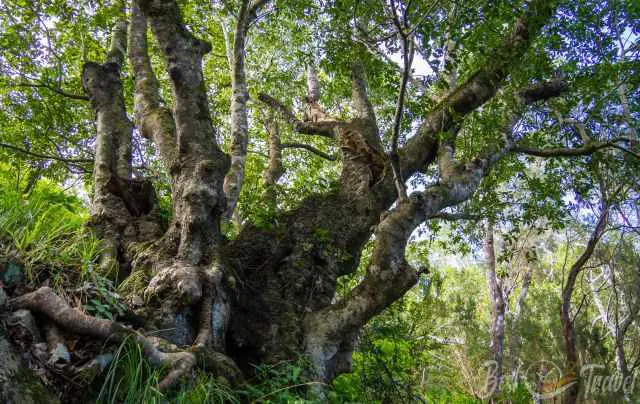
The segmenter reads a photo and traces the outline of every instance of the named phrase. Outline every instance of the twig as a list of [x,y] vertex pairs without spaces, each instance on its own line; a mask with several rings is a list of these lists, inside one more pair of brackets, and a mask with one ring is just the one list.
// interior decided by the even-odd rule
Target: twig
[[299,148],[304,149],[319,156],[320,157],[330,161],[335,161],[336,157],[328,154],[310,145],[305,144],[301,143],[283,143],[280,145],[281,149],[288,148]]

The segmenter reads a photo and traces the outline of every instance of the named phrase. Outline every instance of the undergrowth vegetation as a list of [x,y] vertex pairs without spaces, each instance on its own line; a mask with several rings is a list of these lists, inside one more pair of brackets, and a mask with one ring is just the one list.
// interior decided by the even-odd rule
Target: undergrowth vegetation
[[39,181],[29,195],[25,195],[20,192],[20,187],[12,186],[10,172],[6,167],[0,167],[0,240],[2,240],[2,256],[15,260],[23,266],[29,283],[49,276],[56,286],[70,278],[77,279],[86,277],[93,271],[93,265],[100,251],[100,244],[98,239],[84,227],[88,216],[82,201],[77,197],[61,191],[57,185],[44,179]]
[[[235,403],[257,402],[264,403],[312,403],[304,398],[304,388],[314,383],[306,382],[303,375],[306,365],[302,359],[295,363],[285,362],[274,365],[257,366],[253,377],[241,385],[232,388],[224,378],[217,378],[202,372],[195,375],[192,380],[182,385],[172,393],[162,394],[157,387],[165,370],[152,367],[139,346],[130,339],[124,341],[113,355],[113,359],[99,393],[97,402],[106,404],[125,403],[164,403],[168,402],[180,404]],[[331,397],[338,398],[337,394],[331,391]]]
[[[140,289],[139,283],[145,283],[144,275],[129,277],[126,282],[118,284],[106,274],[100,273],[96,264],[100,251],[100,242],[85,225],[88,217],[86,205],[72,190],[64,190],[44,177],[27,193],[22,192],[25,183],[13,176],[11,167],[0,163],[0,261],[6,269],[3,275],[2,286],[17,292],[28,290],[47,283],[64,296],[75,295],[82,304],[76,308],[98,317],[113,319],[120,317],[128,310],[117,291]],[[311,384],[304,377],[306,365],[303,361],[256,367],[253,378],[242,385],[232,388],[223,380],[202,372],[169,394],[163,394],[156,388],[165,370],[152,367],[139,345],[125,339],[113,352],[105,345],[101,360],[108,363],[101,380],[97,380],[96,403],[178,403],[305,402],[303,390]],[[331,391],[330,396],[334,402],[342,402],[342,394]]]
[[[168,370],[152,366],[138,344],[129,339],[117,345],[108,340],[91,353],[99,358],[101,369],[88,383],[91,397],[98,403],[305,403],[318,402],[341,403],[390,403],[394,402],[455,403],[481,403],[486,374],[483,367],[489,356],[487,351],[491,318],[483,270],[477,261],[461,261],[454,265],[444,259],[410,292],[370,322],[358,337],[353,358],[353,372],[341,375],[328,386],[308,380],[309,362],[303,357],[291,362],[255,366],[244,383],[232,387],[225,380],[200,371],[169,392],[159,392],[158,385]],[[86,204],[77,196],[43,177],[27,195],[21,191],[23,184],[17,184],[8,167],[0,164],[0,267],[4,268],[0,285],[11,297],[45,284],[52,286],[77,309],[98,317],[123,320],[132,311],[122,297],[143,289],[148,280],[145,273],[135,273],[123,283],[99,271],[96,263],[100,250],[100,243],[85,226],[87,215]],[[565,260],[557,258],[567,254],[567,246],[549,236],[548,249],[542,251],[533,265],[541,268],[529,292],[532,300],[523,307],[530,315],[516,319],[509,316],[509,367],[513,373],[503,381],[498,402],[531,403],[534,385],[517,373],[543,357],[561,361],[561,330],[557,316],[559,276]],[[437,249],[429,240],[415,241],[408,250],[407,257],[416,265],[424,265],[425,251]],[[593,342],[587,353],[594,362],[607,361],[613,351],[609,346]],[[343,296],[362,276],[367,260],[365,255],[358,273],[342,278],[338,294]],[[588,324],[581,320],[578,337],[585,346],[588,341],[601,341],[589,334]],[[323,400],[309,401],[308,390],[317,388],[323,391]],[[637,262],[637,255],[630,247],[629,269]],[[521,345],[519,337],[530,343]]]
[[[27,195],[20,191],[24,184],[16,183],[9,167],[0,164],[0,260],[12,271],[5,271],[3,282],[5,287],[30,289],[47,282],[61,294],[76,297],[77,308],[97,317],[119,319],[129,310],[118,293],[141,289],[147,280],[144,274],[134,275],[120,283],[99,271],[96,261],[100,251],[100,242],[85,226],[88,214],[86,204],[70,190],[64,191],[52,181],[42,178]],[[320,386],[325,392],[324,403],[409,401],[466,403],[475,401],[468,393],[443,383],[424,380],[424,364],[435,362],[427,356],[427,348],[438,348],[414,337],[420,329],[409,330],[411,321],[425,314],[424,305],[429,305],[433,317],[448,303],[438,298],[438,278],[432,276],[432,283],[421,287],[420,292],[400,301],[368,327],[359,341],[359,348],[354,357],[354,372],[338,377],[331,386]],[[127,340],[114,348],[105,343],[100,356],[106,370],[92,382],[98,403],[239,403],[250,402],[271,403],[310,402],[305,392],[315,384],[306,378],[308,364],[304,357],[295,362],[256,366],[252,377],[243,384],[232,388],[226,381],[202,372],[169,393],[162,394],[157,387],[166,370],[152,366],[138,344]],[[356,274],[348,283],[353,283],[360,274]]]
[[[128,308],[117,292],[139,289],[145,282],[144,274],[129,277],[126,282],[120,283],[99,272],[96,261],[100,251],[100,242],[85,226],[88,214],[86,204],[70,190],[66,191],[44,177],[26,194],[20,191],[25,184],[17,183],[9,167],[0,164],[0,259],[10,271],[5,271],[2,281],[6,288],[20,288],[28,290],[47,282],[64,296],[74,295],[81,304],[77,308],[97,317],[116,319],[123,316]],[[252,377],[243,384],[232,388],[226,381],[202,372],[169,393],[163,394],[156,387],[166,371],[151,365],[139,346],[130,340],[126,340],[114,349],[105,343],[100,359],[105,362],[105,371],[93,381],[98,403],[236,403],[252,402],[269,403],[310,402],[304,393],[315,385],[306,378],[308,364],[304,357],[295,362],[256,366]],[[415,354],[422,346],[413,345],[401,336],[404,327],[398,323],[398,310],[392,310],[368,329],[360,344],[361,348],[354,358],[354,373],[339,377],[331,386],[321,386],[326,392],[325,401],[336,403],[351,402],[371,402],[403,398],[437,402],[442,399],[453,402],[469,402],[470,397],[462,393],[456,395],[444,390],[431,399],[422,392],[411,389],[421,356]]]

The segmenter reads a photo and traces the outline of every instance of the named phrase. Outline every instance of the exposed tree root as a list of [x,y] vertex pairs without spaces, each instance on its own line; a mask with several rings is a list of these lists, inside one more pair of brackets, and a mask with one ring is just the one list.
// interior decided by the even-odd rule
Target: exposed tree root
[[212,335],[212,319],[214,295],[212,288],[209,287],[205,289],[204,295],[200,302],[199,325],[199,331],[194,343],[194,347],[205,347],[211,339]]
[[72,308],[49,287],[41,287],[40,289],[20,296],[9,301],[9,306],[12,310],[25,309],[43,314],[67,330],[80,334],[105,339],[116,336],[123,333],[134,332],[121,325],[112,321],[89,316]]
[[226,301],[222,283],[224,273],[216,259],[211,264],[204,266],[189,265],[177,262],[163,268],[153,277],[145,291],[146,299],[154,299],[161,302],[164,307],[168,302],[171,308],[182,305],[193,305],[197,303],[199,307],[198,316],[198,332],[193,343],[195,347],[211,347],[220,351],[224,351],[224,338],[219,335],[225,331],[228,320],[228,305]]
[[[204,369],[226,378],[232,383],[236,383],[242,379],[240,370],[232,359],[221,353],[214,352],[207,348],[206,343],[210,334],[210,325],[208,331],[201,331],[195,345],[187,350],[172,352],[164,352],[159,349],[157,340],[145,336],[139,332],[113,321],[89,316],[71,307],[49,287],[43,287],[37,290],[10,300],[8,306],[11,310],[25,309],[40,313],[46,316],[68,331],[97,338],[121,341],[131,335],[141,347],[153,366],[168,368],[169,372],[159,384],[160,391],[167,391],[198,365]],[[207,297],[206,301],[212,302]]]
[[213,304],[216,296],[215,295],[220,288],[223,275],[222,270],[214,263],[209,270],[202,270],[201,277],[201,281],[204,287],[203,297],[200,304],[199,323],[199,332],[195,340],[194,345],[196,347],[205,347],[212,341],[213,327],[212,321],[213,311]]

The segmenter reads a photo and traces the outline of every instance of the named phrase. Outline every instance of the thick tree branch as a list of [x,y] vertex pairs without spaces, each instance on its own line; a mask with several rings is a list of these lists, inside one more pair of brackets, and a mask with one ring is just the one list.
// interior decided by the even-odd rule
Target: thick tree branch
[[529,147],[524,145],[515,145],[510,151],[514,153],[518,153],[541,157],[573,157],[593,154],[594,153],[599,150],[607,148],[616,148],[619,142],[625,142],[629,140],[625,138],[620,138],[605,142],[592,142],[584,146],[575,148],[566,148],[562,147],[554,148],[541,148],[543,149]]
[[[525,109],[529,105],[538,101],[543,101],[549,98],[558,96],[564,92],[569,87],[562,81],[556,79],[536,84],[518,93],[513,103],[502,111],[502,118],[499,127],[505,143],[505,150],[509,152],[513,152],[515,147],[512,135],[513,130]],[[447,182],[452,177],[457,175],[457,172],[460,168],[460,164],[455,157],[455,142],[459,129],[459,125],[455,124],[450,128],[449,133],[440,133],[437,148],[437,155],[440,181]]]
[[124,103],[120,75],[120,70],[126,54],[127,40],[127,25],[125,21],[118,22],[112,32],[111,45],[105,57],[105,63],[101,65],[94,63],[86,63],[83,68],[82,79],[84,89],[89,95],[92,106],[96,113],[96,121],[98,129],[98,135],[96,139],[96,163],[94,171],[96,184],[109,180],[112,175],[117,175],[121,178],[128,180],[131,176],[131,133],[133,126],[127,115]]
[[535,0],[527,4],[527,8],[521,17],[516,21],[509,36],[504,39],[502,43],[487,59],[484,66],[463,83],[458,86],[451,94],[441,101],[437,107],[428,114],[414,137],[410,139],[400,152],[403,178],[407,178],[415,172],[424,168],[435,159],[438,141],[437,135],[441,132],[446,132],[457,122],[469,113],[493,97],[506,77],[517,58],[524,54],[530,43],[540,29],[552,15],[556,6],[555,1],[541,0]]
[[234,35],[233,48],[231,53],[231,67],[232,91],[230,109],[231,145],[230,149],[231,165],[229,170],[225,177],[223,187],[227,200],[227,207],[223,216],[228,220],[232,218],[242,187],[244,176],[248,143],[248,119],[247,102],[249,98],[246,79],[245,64],[245,47],[248,30],[251,22],[255,19],[260,8],[266,4],[269,0],[260,0],[251,4],[250,0],[243,0],[240,6]]
[[197,267],[217,256],[221,240],[219,227],[215,225],[226,206],[223,190],[223,180],[229,166],[228,158],[220,149],[216,141],[216,132],[212,123],[202,67],[202,57],[212,49],[209,44],[197,38],[185,27],[176,1],[156,0],[137,0],[150,25],[166,61],[166,70],[170,78],[173,101],[173,115],[176,131],[177,165],[166,167],[172,176],[173,218],[164,240],[177,245],[176,269]]
[[155,36],[166,59],[166,69],[171,81],[174,107],[173,111],[177,132],[177,145],[179,152],[190,152],[194,158],[196,154],[203,159],[214,160],[218,166],[216,171],[226,172],[226,161],[215,140],[215,131],[212,125],[202,67],[202,57],[211,50],[210,44],[193,36],[184,25],[177,3],[173,1],[151,0],[139,0],[138,4],[150,23]]
[[103,271],[108,272],[118,268],[122,236],[121,231],[132,218],[132,212],[127,209],[127,199],[121,191],[128,190],[127,186],[120,187],[116,184],[128,184],[132,174],[131,157],[131,139],[133,124],[129,119],[126,111],[120,74],[120,64],[123,63],[127,44],[127,23],[121,22],[114,27],[111,40],[111,45],[105,57],[107,62],[101,64],[90,62],[84,64],[82,74],[83,87],[90,98],[92,108],[95,112],[96,132],[96,143],[95,160],[93,169],[94,191],[91,209],[91,225],[103,241],[103,251],[100,264]]
[[443,67],[443,73],[447,82],[447,95],[451,94],[456,89],[457,83],[456,50],[456,43],[453,38],[453,25],[457,11],[457,7],[454,2],[448,16],[448,25],[445,37],[445,53]]
[[365,78],[364,68],[361,62],[357,61],[352,64],[352,101],[354,106],[356,119],[357,118],[363,119],[374,124],[376,124],[375,112],[367,94],[367,86]]
[[462,167],[458,174],[448,182],[431,186],[423,192],[417,192],[398,204],[379,224],[375,233],[375,243],[366,275],[360,284],[353,289],[344,299],[325,309],[310,315],[306,323],[307,336],[306,347],[316,367],[317,376],[325,379],[331,376],[322,364],[329,362],[330,356],[329,352],[337,352],[344,336],[355,332],[371,318],[407,292],[417,281],[418,272],[409,266],[404,257],[406,244],[410,235],[419,224],[439,213],[444,208],[458,204],[468,199],[475,191],[492,166],[507,152],[508,145],[496,152],[487,152],[485,156],[476,159]]
[[438,159],[438,168],[440,180],[445,182],[450,178],[455,175],[458,163],[455,159],[455,139],[458,133],[459,127],[453,127],[449,133],[445,134],[443,133],[438,145],[438,149],[437,153]]
[[258,98],[262,102],[282,115],[285,119],[293,128],[297,132],[302,134],[322,136],[322,137],[333,138],[335,137],[334,129],[340,125],[341,121],[306,122],[301,121],[284,105],[270,96],[264,93],[260,93]]
[[315,103],[319,102],[320,98],[320,88],[316,70],[314,63],[310,63],[307,68],[307,103]]
[[269,137],[268,141],[269,145],[268,166],[263,175],[263,181],[265,189],[264,194],[264,198],[271,208],[275,208],[276,204],[276,199],[275,186],[277,182],[284,173],[284,169],[282,163],[282,157],[278,122],[275,118],[275,113],[272,111],[269,115],[267,122],[267,128],[269,133]]
[[113,63],[119,66],[122,66],[126,58],[127,50],[126,52],[127,38],[127,23],[124,19],[118,23],[112,33],[110,45],[105,58],[105,63]]
[[319,103],[320,97],[320,87],[314,62],[311,62],[307,67],[307,94],[304,100],[306,104],[304,116],[304,122],[331,122],[333,120],[324,110]]
[[529,105],[539,101],[541,101],[556,97],[566,92],[569,88],[567,82],[562,79],[555,78],[553,79],[535,84],[519,92],[519,96],[525,105]]
[[[439,154],[446,166],[439,184],[433,185],[423,192],[413,194],[406,200],[399,203],[378,226],[376,232],[376,242],[365,278],[346,298],[325,310],[317,313],[309,321],[308,349],[312,357],[323,355],[322,350],[335,343],[342,335],[346,335],[355,330],[413,286],[416,281],[416,272],[407,263],[404,257],[404,253],[407,240],[412,231],[421,223],[430,218],[447,216],[440,213],[444,208],[458,204],[470,198],[493,165],[513,147],[510,136],[505,136],[505,144],[496,151],[487,150],[484,154],[466,164],[455,161],[454,152],[449,139],[439,143]],[[511,130],[513,126],[512,114],[507,114],[509,119],[506,120],[503,130]],[[452,124],[453,136],[455,138],[456,126]],[[318,369],[319,374],[323,375],[324,369]]]
[[135,113],[142,135],[156,144],[166,167],[171,167],[175,164],[177,159],[175,124],[170,110],[164,104],[159,92],[159,83],[152,68],[148,53],[147,32],[147,22],[136,1],[133,1],[129,38],[129,60],[133,70],[135,82]]

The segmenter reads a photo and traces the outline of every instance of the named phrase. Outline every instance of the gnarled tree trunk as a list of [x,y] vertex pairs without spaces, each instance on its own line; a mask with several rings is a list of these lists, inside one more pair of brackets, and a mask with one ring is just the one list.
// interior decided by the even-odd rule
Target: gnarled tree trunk
[[[92,220],[109,247],[105,257],[125,268],[150,272],[151,278],[145,293],[149,303],[142,310],[147,330],[173,330],[161,336],[186,349],[180,355],[158,352],[145,336],[136,334],[137,341],[160,363],[175,367],[162,386],[167,387],[201,358],[207,363],[236,363],[241,369],[250,370],[251,364],[290,359],[302,352],[312,358],[314,378],[326,381],[349,369],[354,339],[361,327],[414,286],[422,270],[413,269],[404,258],[406,242],[416,227],[445,209],[468,200],[498,160],[516,149],[510,134],[525,105],[557,95],[566,89],[551,82],[538,85],[548,91],[529,92],[515,108],[507,108],[500,131],[504,137],[504,144],[488,146],[470,162],[458,161],[449,141],[454,141],[463,119],[494,96],[509,73],[512,62],[526,51],[530,42],[554,10],[555,2],[541,0],[531,1],[486,65],[460,84],[426,114],[414,137],[397,150],[398,178],[408,178],[438,162],[441,168],[438,182],[399,201],[392,207],[397,195],[391,163],[383,147],[374,108],[367,94],[366,74],[361,63],[354,61],[351,75],[353,115],[349,120],[334,119],[320,108],[318,83],[310,73],[307,116],[303,121],[276,100],[264,94],[259,97],[301,135],[327,137],[340,146],[342,163],[339,187],[329,193],[307,197],[296,209],[278,213],[277,225],[266,229],[248,223],[234,240],[225,240],[221,233],[221,218],[235,202],[227,204],[225,190],[236,199],[238,190],[229,185],[242,183],[238,163],[246,151],[246,90],[243,49],[246,21],[238,25],[234,47],[233,130],[232,167],[216,142],[201,64],[211,45],[195,37],[182,22],[176,0],[135,0],[133,7],[128,39],[129,60],[135,79],[135,120],[143,136],[154,143],[170,178],[174,212],[166,232],[155,223],[153,189],[131,176],[129,149],[131,126],[124,107],[119,72],[125,56],[121,53],[102,64],[87,63],[83,81],[97,116],[98,144],[94,176],[96,185]],[[75,314],[45,288],[16,301],[16,305],[40,311],[76,332],[89,333],[94,319]],[[171,83],[171,109],[165,107],[148,55],[147,22],[165,59],[165,68]],[[372,257],[361,282],[342,299],[335,301],[337,278],[356,271],[364,245],[375,234]],[[272,185],[280,174],[277,127],[272,126],[272,168],[264,182]],[[131,333],[116,323],[102,323],[102,338]],[[249,18],[265,1],[242,2],[240,18]],[[120,24],[113,35],[117,51],[124,49],[124,29]],[[55,302],[61,315],[42,305],[44,301]],[[442,131],[453,134],[447,141],[440,140]],[[134,197],[145,195],[144,205]],[[143,241],[149,248],[137,249]]]

